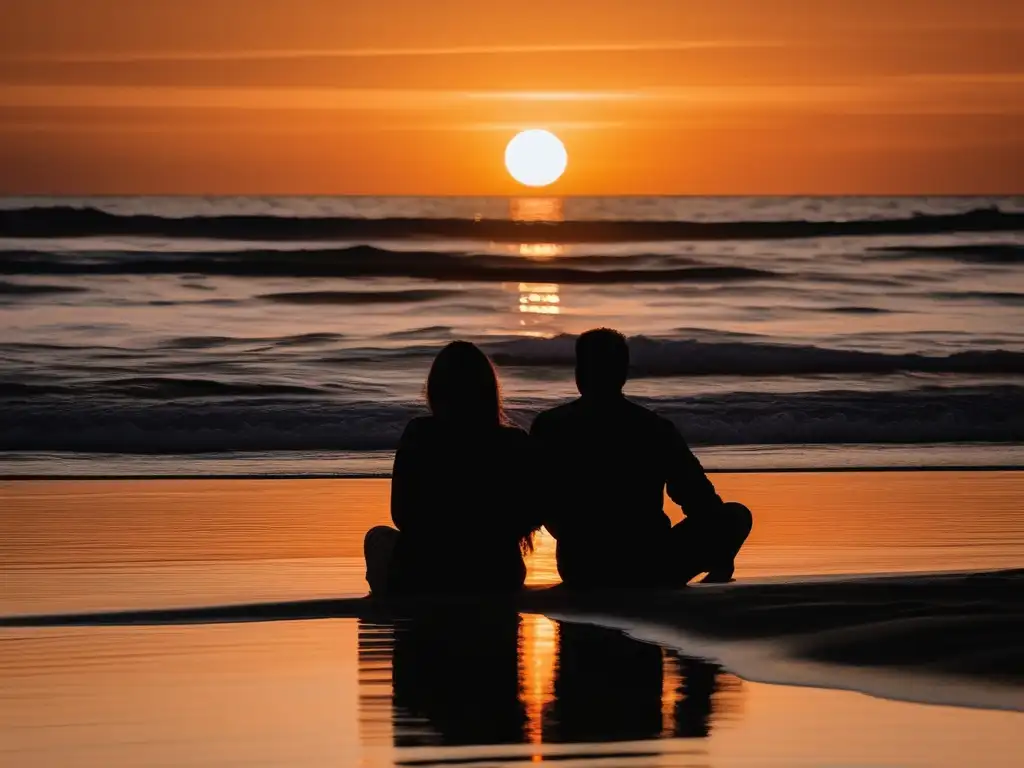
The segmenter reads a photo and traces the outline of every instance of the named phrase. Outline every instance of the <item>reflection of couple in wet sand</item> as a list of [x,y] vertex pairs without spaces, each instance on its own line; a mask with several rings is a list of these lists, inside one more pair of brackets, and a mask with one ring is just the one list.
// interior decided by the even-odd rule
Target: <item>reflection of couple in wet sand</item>
[[[496,372],[483,351],[468,342],[453,342],[437,355],[427,381],[427,399],[432,415],[411,421],[401,439],[393,470],[391,510],[395,528],[375,527],[366,536],[367,579],[374,594],[513,591],[522,588],[526,574],[524,554],[530,552],[534,533],[543,525],[557,540],[557,567],[564,584],[569,588],[681,586],[703,573],[706,581],[723,582],[732,579],[735,557],[751,530],[751,513],[743,505],[722,500],[674,424],[622,396],[628,375],[629,353],[625,338],[615,330],[599,329],[580,335],[576,347],[576,379],[581,398],[538,415],[529,434],[509,423],[504,416]],[[663,508],[664,492],[682,508],[686,519],[673,527]]]
[[393,742],[400,747],[479,744],[628,742],[668,737],[707,737],[712,726],[715,693],[728,685],[717,665],[668,653],[657,646],[633,640],[617,630],[569,623],[550,623],[553,642],[541,648],[530,641],[529,621],[549,621],[502,610],[471,612],[469,622],[464,608],[444,608],[384,627],[367,624],[366,637],[377,641],[360,647],[368,658],[378,651],[382,627],[391,635]]

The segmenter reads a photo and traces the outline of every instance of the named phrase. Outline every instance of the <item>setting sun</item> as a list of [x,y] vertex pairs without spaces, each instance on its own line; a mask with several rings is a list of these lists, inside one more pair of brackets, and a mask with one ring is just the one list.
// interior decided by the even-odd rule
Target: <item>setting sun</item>
[[505,151],[505,163],[510,174],[516,181],[527,186],[540,187],[552,184],[562,176],[567,166],[567,152],[561,140],[551,132],[539,129],[522,131],[510,141]]

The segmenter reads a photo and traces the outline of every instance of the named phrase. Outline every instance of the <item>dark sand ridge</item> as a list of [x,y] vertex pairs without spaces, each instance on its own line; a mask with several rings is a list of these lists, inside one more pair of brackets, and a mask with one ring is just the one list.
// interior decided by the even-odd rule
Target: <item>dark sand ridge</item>
[[886,697],[1024,711],[1024,573],[1023,569],[995,572],[859,577],[693,587],[679,590],[572,592],[561,587],[533,589],[506,599],[451,596],[414,599],[351,598],[203,607],[39,616],[0,617],[0,627],[33,627],[186,624],[338,618],[390,618],[454,607],[473,612],[510,609],[617,627],[639,638],[674,646],[693,655],[715,658],[741,677],[764,681],[855,689]]

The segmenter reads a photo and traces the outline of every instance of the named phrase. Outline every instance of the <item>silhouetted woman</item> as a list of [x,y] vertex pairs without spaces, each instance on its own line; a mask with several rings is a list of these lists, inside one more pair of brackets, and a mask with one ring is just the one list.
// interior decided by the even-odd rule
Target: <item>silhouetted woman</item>
[[525,432],[507,422],[503,412],[498,377],[488,357],[470,342],[456,341],[443,348],[434,361],[427,380],[426,397],[432,415],[411,420],[402,435],[394,462],[390,511],[396,529],[380,526],[368,532],[364,545],[369,585],[373,593],[398,593],[508,591],[520,588],[525,578],[524,554],[532,548],[532,535],[539,526],[538,498],[532,497],[531,444]]

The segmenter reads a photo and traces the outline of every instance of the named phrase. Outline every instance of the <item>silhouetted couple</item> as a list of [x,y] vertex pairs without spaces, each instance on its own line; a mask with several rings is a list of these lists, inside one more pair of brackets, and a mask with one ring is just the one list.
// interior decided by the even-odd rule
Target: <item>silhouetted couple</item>
[[[455,341],[438,353],[427,380],[427,400],[432,415],[411,420],[400,441],[393,469],[391,512],[395,527],[374,527],[366,536],[367,579],[373,593],[513,591],[522,587],[526,573],[524,555],[531,551],[534,533],[544,525],[557,541],[557,568],[564,583],[572,588],[681,586],[705,572],[705,581],[722,582],[732,579],[735,558],[753,526],[750,510],[738,503],[723,501],[674,424],[624,397],[622,390],[628,378],[629,352],[625,337],[611,329],[597,329],[580,335],[576,344],[577,400],[537,415],[529,435],[504,418],[498,377],[488,357],[472,343]],[[662,508],[665,491],[682,508],[686,518],[674,527]]]

